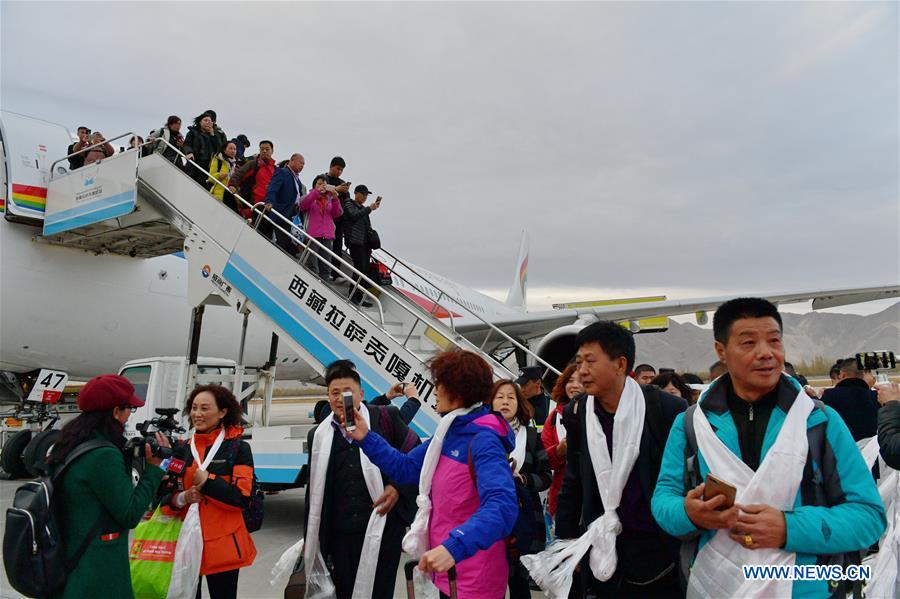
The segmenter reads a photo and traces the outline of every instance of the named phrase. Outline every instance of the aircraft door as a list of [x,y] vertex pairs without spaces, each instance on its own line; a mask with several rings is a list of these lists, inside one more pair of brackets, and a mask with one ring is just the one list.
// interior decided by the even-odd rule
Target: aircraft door
[[5,146],[2,136],[2,132],[0,132],[0,213],[5,213],[8,193],[8,182]]

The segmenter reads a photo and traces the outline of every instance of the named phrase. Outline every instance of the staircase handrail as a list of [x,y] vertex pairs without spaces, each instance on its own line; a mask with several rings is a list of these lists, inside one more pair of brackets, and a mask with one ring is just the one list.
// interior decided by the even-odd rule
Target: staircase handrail
[[[89,151],[94,148],[99,147],[130,135],[133,137],[137,137],[134,132],[127,132],[110,139],[105,140],[67,155],[53,162],[50,167],[50,178],[53,179],[54,171],[54,167],[59,163],[72,157]],[[72,172],[80,169],[75,169],[71,171],[67,170],[65,174]]]
[[[383,308],[379,298],[365,288],[361,288],[360,284],[363,280],[381,293],[393,298],[400,307],[418,321],[428,324],[438,324],[444,328],[448,328],[445,323],[435,317],[433,313],[428,313],[428,317],[432,319],[432,323],[425,321],[409,307],[408,303],[400,300],[393,294],[347,262],[340,256],[314,238],[308,235],[305,231],[301,230],[306,241],[312,241],[315,246],[322,249],[331,257],[337,257],[340,262],[346,266],[354,273],[360,275],[351,290],[351,294],[358,289],[373,299],[378,306],[382,327],[385,322]],[[252,204],[235,192],[231,192],[229,187],[223,184],[208,171],[192,160],[188,159],[180,150],[167,141],[161,138],[147,141],[143,145],[161,143],[171,147],[182,159],[187,164],[191,164],[203,173],[207,174],[208,178],[228,192],[253,211],[257,204]],[[295,225],[283,215],[276,211],[261,213],[261,218],[264,218],[286,235],[294,237],[290,231]],[[522,345],[517,342],[497,327],[481,319],[490,327],[498,332],[528,354],[535,358],[538,362],[558,375],[559,371]],[[475,344],[459,334],[453,328],[449,330],[453,337],[452,342],[459,347],[461,339],[470,347],[476,348]],[[286,230],[269,217],[273,213],[288,225],[290,229]],[[491,360],[511,374],[508,368],[496,360]],[[407,337],[407,342],[416,325],[414,321]],[[381,250],[402,263],[397,257],[382,248]],[[477,350],[484,353],[484,346],[488,338]],[[337,269],[333,269],[339,271],[340,276],[349,279],[346,274]],[[313,250],[313,255],[320,259],[324,259]],[[416,306],[417,309],[424,311],[422,307]],[[404,263],[405,268],[411,268]],[[401,345],[406,346],[405,340]]]
[[[207,176],[207,178],[227,192],[231,194],[234,198],[253,212],[260,212],[260,220],[264,218],[280,231],[289,237],[294,238],[291,229],[295,227],[294,223],[276,211],[263,212],[255,209],[261,203],[251,203],[235,192],[231,192],[230,188],[217,179],[208,171],[192,160],[187,158],[183,152],[166,140],[159,138],[146,141],[143,145],[151,145],[164,144],[176,152],[185,163],[192,165]],[[306,242],[312,242],[318,247],[326,250],[330,258],[336,258],[353,273],[360,275],[360,279],[355,282],[345,273],[339,269],[333,269],[343,278],[352,284],[351,293],[358,291],[371,298],[377,306],[382,326],[385,322],[383,305],[377,296],[364,287],[359,286],[362,280],[379,289],[381,289],[366,274],[359,271],[342,257],[335,254],[318,241],[301,230]],[[273,213],[288,225],[287,230],[270,218]],[[313,251],[313,255],[324,260],[320,255]],[[253,228],[257,228],[259,224],[258,219]]]
[[[306,242],[312,242],[317,248],[321,248],[329,258],[335,258],[353,273],[359,276],[351,289],[351,296],[357,290],[372,298],[377,304],[382,327],[385,325],[384,310],[381,302],[376,295],[360,285],[364,282],[380,292],[395,300],[398,306],[415,319],[404,342],[400,342],[394,335],[389,334],[398,343],[413,353],[406,345],[418,322],[422,322],[427,326],[436,326],[446,329],[451,334],[447,337],[449,341],[458,347],[465,345],[484,353],[483,348],[477,348],[472,342],[449,327],[439,319],[435,318],[434,313],[428,313],[428,317],[431,321],[426,320],[409,306],[408,302],[403,301],[383,287],[375,282],[364,273],[358,270],[350,263],[301,229]],[[208,179],[231,194],[234,198],[253,212],[259,203],[254,204],[249,202],[213,176],[209,171],[192,160],[187,158],[183,152],[168,141],[162,138],[156,138],[146,141],[134,150],[140,151],[144,146],[169,146],[183,162],[191,165],[202,173],[206,174]],[[296,225],[277,211],[261,212],[260,216],[268,221],[281,232],[294,239],[292,230]],[[277,223],[269,216],[273,213],[288,225],[287,230]],[[51,165],[51,169],[59,162],[89,149],[85,148],[56,161]],[[98,146],[135,133],[129,132],[105,141],[92,147]],[[488,356],[492,362],[507,372],[511,374],[508,368],[498,361]],[[338,275],[349,280],[349,276],[339,269],[332,269],[337,271]],[[535,356],[543,364],[557,372],[552,366]],[[416,309],[424,313],[424,309],[416,304]],[[313,255],[320,259],[324,259],[313,250]],[[399,259],[382,249],[398,261]],[[359,311],[367,318],[366,313]],[[525,352],[531,353],[526,347]],[[258,219],[256,226],[260,225]]]
[[[457,306],[489,328],[491,332],[486,336],[479,349],[483,351],[492,334],[497,333],[512,344],[516,348],[531,356],[536,362],[557,375],[561,375],[561,372],[501,329],[458,301],[443,289],[420,273],[408,263],[384,248],[379,248],[379,252],[394,260],[394,264],[389,269],[392,273],[408,283],[412,287],[425,293],[421,288],[396,271],[397,264],[401,265],[408,271],[418,277],[428,285],[440,293],[437,300],[430,300],[437,305],[441,296],[446,296]],[[441,305],[447,312],[452,314],[452,309]]]

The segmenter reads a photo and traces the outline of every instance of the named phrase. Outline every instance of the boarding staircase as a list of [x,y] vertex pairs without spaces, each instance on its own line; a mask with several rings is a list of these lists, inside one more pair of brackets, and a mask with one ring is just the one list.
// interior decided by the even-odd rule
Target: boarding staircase
[[[292,229],[292,223],[276,212],[267,212],[236,195],[236,201],[255,212],[251,222],[216,200],[180,168],[157,151],[142,157],[141,148],[120,153],[72,172],[53,176],[49,184],[43,233],[44,241],[97,253],[113,253],[142,259],[182,251],[189,264],[189,300],[192,306],[223,305],[263,319],[302,358],[323,376],[326,365],[338,359],[352,359],[357,367],[367,397],[374,397],[401,380],[415,384],[424,405],[434,405],[434,388],[425,362],[438,352],[455,347],[480,353],[491,365],[497,378],[515,378],[512,372],[485,350],[488,338],[528,355],[531,361],[553,369],[518,342],[443,291],[416,268],[383,249],[394,282],[402,281],[406,287],[429,292],[429,305],[422,306],[388,285],[380,285],[355,269],[346,256],[335,256],[332,250]],[[255,231],[262,219],[271,220],[273,226],[300,239],[304,248],[298,260]],[[489,333],[480,347],[456,331],[455,319],[479,319]],[[341,267],[338,285],[321,279],[315,269],[316,259],[337,260]],[[431,434],[439,417],[430,409],[422,409],[412,424],[420,434]],[[191,167],[207,172],[162,139],[145,143],[153,150],[169,149]],[[358,287],[372,307],[358,307],[347,300]],[[130,132],[111,140],[133,136]]]

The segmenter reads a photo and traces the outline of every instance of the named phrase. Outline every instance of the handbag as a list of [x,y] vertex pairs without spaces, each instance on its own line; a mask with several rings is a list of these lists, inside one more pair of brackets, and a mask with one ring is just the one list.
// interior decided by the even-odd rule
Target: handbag
[[182,521],[178,514],[166,506],[160,505],[151,515],[149,511],[135,529],[129,555],[129,562],[132,585],[135,599],[166,599],[172,573],[176,545],[182,526]]
[[376,250],[382,248],[380,237],[377,231],[371,228],[369,228],[366,235],[366,243],[367,247],[371,250]]

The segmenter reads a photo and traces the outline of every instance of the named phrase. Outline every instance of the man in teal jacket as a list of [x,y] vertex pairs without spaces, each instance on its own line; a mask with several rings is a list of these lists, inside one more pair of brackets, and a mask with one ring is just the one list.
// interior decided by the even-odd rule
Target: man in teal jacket
[[[775,306],[763,299],[741,298],[723,304],[714,315],[715,349],[729,371],[715,381],[692,409],[676,418],[667,442],[651,508],[655,519],[665,531],[688,542],[698,539],[697,548],[701,551],[720,528],[727,531],[732,541],[750,550],[774,548],[795,554],[795,565],[840,564],[843,554],[865,550],[878,540],[885,528],[885,511],[871,476],[844,422],[833,410],[817,402],[805,420],[809,451],[792,509],[783,511],[768,505],[740,505],[722,509],[727,500],[723,494],[704,498],[704,483],[710,469],[696,442],[698,430],[684,424],[687,417],[693,419],[696,409],[702,410],[715,434],[730,452],[755,472],[759,469],[777,438],[789,410],[800,395],[800,386],[782,373],[784,361],[781,318]],[[827,581],[793,581],[792,597],[828,597],[833,590]],[[768,485],[788,484],[786,480],[771,480]],[[784,459],[774,452],[770,459]]]

